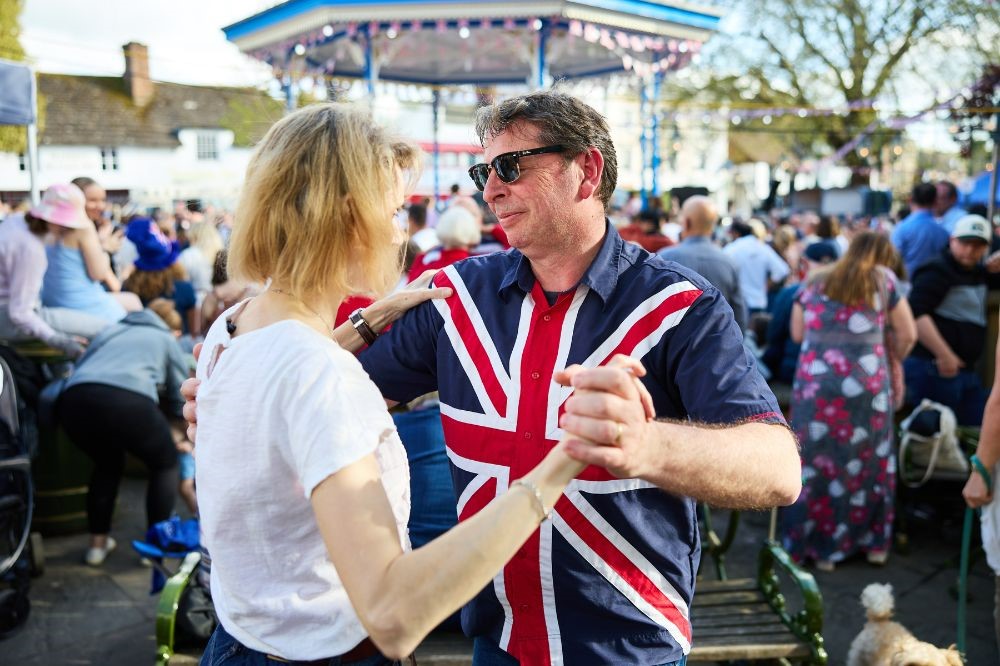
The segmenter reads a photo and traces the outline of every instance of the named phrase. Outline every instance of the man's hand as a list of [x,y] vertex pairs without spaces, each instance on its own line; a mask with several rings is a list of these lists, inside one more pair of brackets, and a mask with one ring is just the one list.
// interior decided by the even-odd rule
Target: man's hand
[[946,378],[956,377],[960,369],[965,367],[964,362],[955,354],[949,351],[948,353],[938,356],[935,360],[938,373],[941,377]]
[[988,491],[984,478],[977,472],[973,470],[962,492],[964,498],[968,506],[972,508],[979,508],[989,503],[992,499],[992,494]]
[[1000,251],[996,251],[988,256],[985,261],[985,266],[988,272],[992,273],[996,273],[1000,272]]
[[601,466],[620,478],[639,477],[650,466],[647,454],[650,449],[648,442],[649,429],[648,424],[655,415],[651,397],[637,377],[645,375],[645,369],[634,359],[619,354],[606,366],[589,369],[573,366],[555,374],[555,380],[564,385],[572,385],[576,391],[565,403],[565,412],[560,421],[561,428],[575,437],[566,441],[566,453],[581,462]]
[[[197,426],[196,399],[200,380],[192,377],[183,382],[180,390],[181,394],[185,399],[185,403],[183,407],[183,416],[188,425],[186,432],[187,438],[192,444],[196,442]],[[199,358],[203,347],[203,343],[197,343],[192,351],[196,362]]]

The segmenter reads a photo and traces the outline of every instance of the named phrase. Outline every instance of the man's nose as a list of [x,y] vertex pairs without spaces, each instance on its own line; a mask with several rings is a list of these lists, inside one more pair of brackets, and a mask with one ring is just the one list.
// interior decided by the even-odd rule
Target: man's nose
[[484,200],[487,204],[491,204],[498,199],[506,195],[507,189],[507,184],[502,181],[496,174],[495,169],[490,169],[488,175],[487,181],[483,191],[483,196]]

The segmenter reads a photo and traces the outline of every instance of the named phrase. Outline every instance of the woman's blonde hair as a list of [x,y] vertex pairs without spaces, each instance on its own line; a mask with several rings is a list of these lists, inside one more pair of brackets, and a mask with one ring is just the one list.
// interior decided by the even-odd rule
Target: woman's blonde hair
[[187,233],[190,246],[198,249],[208,262],[214,262],[216,256],[225,247],[222,238],[214,224],[202,221],[192,223]]
[[400,202],[390,199],[398,191],[400,169],[413,183],[418,171],[421,151],[413,144],[394,137],[375,124],[368,111],[345,104],[326,103],[311,105],[290,114],[271,127],[251,157],[235,218],[228,256],[229,273],[238,280],[261,283],[270,277],[300,298],[385,291],[399,279],[399,251],[392,241],[394,230],[393,211]]
[[858,305],[865,304],[872,309],[876,306],[875,295],[882,289],[881,284],[886,277],[881,267],[892,269],[898,256],[888,237],[876,232],[866,231],[858,234],[851,241],[845,254],[831,266],[817,270],[810,278],[810,282],[818,282],[823,284],[823,290],[827,297],[847,305]]

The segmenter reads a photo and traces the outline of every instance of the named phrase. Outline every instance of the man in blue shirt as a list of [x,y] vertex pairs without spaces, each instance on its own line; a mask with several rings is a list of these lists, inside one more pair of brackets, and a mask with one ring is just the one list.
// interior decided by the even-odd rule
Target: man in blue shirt
[[934,214],[937,221],[950,235],[953,231],[958,220],[968,215],[968,211],[958,205],[958,191],[954,184],[943,179],[936,184],[936,197],[934,207]]
[[[401,401],[439,389],[443,424],[461,520],[483,509],[559,440],[563,427],[583,438],[568,445],[570,454],[592,464],[572,483],[540,529],[488,587],[463,609],[463,629],[475,639],[474,664],[675,664],[691,649],[690,605],[700,552],[695,500],[719,506],[747,507],[791,503],[800,491],[800,468],[796,447],[772,395],[742,345],[740,331],[720,291],[696,273],[623,241],[604,215],[615,186],[617,162],[606,121],[592,108],[560,92],[537,92],[482,109],[477,126],[488,161],[469,170],[514,249],[456,263],[437,274],[434,285],[452,287],[453,297],[414,307],[359,358],[388,401]],[[616,389],[636,381],[622,371],[601,367],[617,353],[641,359],[649,374],[643,379],[661,421],[647,421],[640,403]],[[574,376],[573,385],[600,391],[576,394],[552,381],[573,364],[588,369]]]
[[714,204],[705,196],[696,195],[688,198],[682,206],[680,216],[682,231],[682,243],[661,250],[656,254],[665,259],[676,262],[697,272],[719,289],[733,310],[737,322],[741,330],[745,330],[747,323],[746,309],[740,288],[739,270],[736,265],[712,240],[718,220],[718,215]]
[[891,236],[891,241],[902,257],[908,276],[912,278],[917,268],[940,254],[948,244],[950,235],[934,218],[933,210],[937,194],[936,186],[931,183],[920,183],[913,188],[910,201],[912,212],[897,225]]
[[766,310],[768,305],[768,291],[772,285],[780,285],[790,274],[791,269],[776,251],[757,237],[748,223],[734,221],[730,228],[730,232],[735,239],[723,248],[723,252],[738,266],[740,278],[740,288],[747,309],[750,316]]

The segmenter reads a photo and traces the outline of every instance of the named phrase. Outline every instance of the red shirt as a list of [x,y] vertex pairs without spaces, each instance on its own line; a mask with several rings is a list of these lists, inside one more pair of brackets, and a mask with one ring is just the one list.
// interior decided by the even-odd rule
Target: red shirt
[[412,282],[418,278],[424,271],[443,268],[463,259],[467,258],[471,255],[469,251],[465,249],[445,249],[442,247],[437,247],[419,255],[415,258],[408,275],[408,282]]

